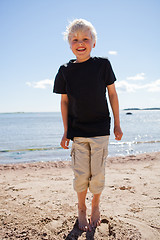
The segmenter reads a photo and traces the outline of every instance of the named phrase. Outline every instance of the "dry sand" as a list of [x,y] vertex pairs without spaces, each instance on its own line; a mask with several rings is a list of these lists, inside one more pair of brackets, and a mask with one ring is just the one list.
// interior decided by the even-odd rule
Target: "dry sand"
[[[113,239],[132,240],[139,239],[156,240],[160,239],[160,153],[145,154],[134,156],[107,158],[106,166],[106,186],[101,198],[101,213],[102,225],[87,234],[77,229],[77,198],[72,186],[72,182],[73,174],[69,163],[60,162],[58,163],[53,162],[10,165],[0,165],[0,240],[4,239],[45,240],[72,240],[92,239],[99,240],[109,240]],[[86,203],[88,208],[88,217],[91,209],[90,203],[93,196],[88,192]]]

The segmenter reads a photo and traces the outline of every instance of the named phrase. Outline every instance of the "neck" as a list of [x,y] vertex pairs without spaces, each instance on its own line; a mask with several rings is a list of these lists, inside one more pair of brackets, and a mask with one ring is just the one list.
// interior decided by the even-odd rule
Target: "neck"
[[80,60],[76,59],[74,63],[80,63],[85,62],[91,58],[92,57],[88,57],[88,58],[84,60]]

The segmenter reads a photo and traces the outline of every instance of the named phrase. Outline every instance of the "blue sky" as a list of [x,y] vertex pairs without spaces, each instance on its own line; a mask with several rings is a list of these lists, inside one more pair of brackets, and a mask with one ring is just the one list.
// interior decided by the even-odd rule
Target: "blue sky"
[[160,30],[159,26],[160,22],[160,0],[102,0],[96,1],[54,0],[0,0],[0,105],[0,112],[43,112],[60,111],[60,96],[52,93],[52,90],[54,78],[60,65],[67,62],[74,57],[69,47],[67,42],[63,40],[63,33],[68,22],[76,18],[83,18],[92,22],[96,29],[98,34],[98,39],[96,47],[92,52],[92,56],[106,57],[110,60],[117,79],[116,85],[121,109],[129,107],[160,107]]

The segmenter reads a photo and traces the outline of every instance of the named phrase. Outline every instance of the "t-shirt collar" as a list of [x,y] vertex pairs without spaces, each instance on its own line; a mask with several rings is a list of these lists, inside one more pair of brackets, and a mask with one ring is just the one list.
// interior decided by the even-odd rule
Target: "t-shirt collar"
[[[89,59],[83,62],[77,63],[80,64],[84,64],[89,62],[93,59],[92,58],[91,56]],[[69,63],[74,64],[76,63],[77,65],[76,60],[77,59],[71,59],[69,62]]]

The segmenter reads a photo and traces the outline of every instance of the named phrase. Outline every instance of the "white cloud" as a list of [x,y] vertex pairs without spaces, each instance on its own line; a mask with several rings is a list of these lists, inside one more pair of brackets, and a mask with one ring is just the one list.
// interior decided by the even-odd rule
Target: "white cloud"
[[160,79],[156,80],[156,81],[149,84],[146,84],[146,87],[149,92],[160,92]]
[[136,84],[131,84],[124,80],[125,81],[122,81],[116,82],[116,87],[119,91],[124,92],[135,92],[135,90],[139,88],[138,87]]
[[109,51],[108,53],[111,55],[117,55],[118,54],[117,51]]
[[135,92],[137,90],[146,90],[148,92],[160,92],[160,79],[157,80],[150,83],[141,85],[142,84],[131,84],[127,81],[124,80],[122,81],[117,82],[116,85],[117,90],[121,92]]
[[44,79],[46,80],[42,80],[37,82],[26,82],[26,86],[27,85],[30,87],[44,89],[48,87],[49,86],[53,86],[53,80],[48,79]]
[[134,76],[128,77],[127,76],[127,80],[144,80],[145,78],[145,73],[139,73]]

